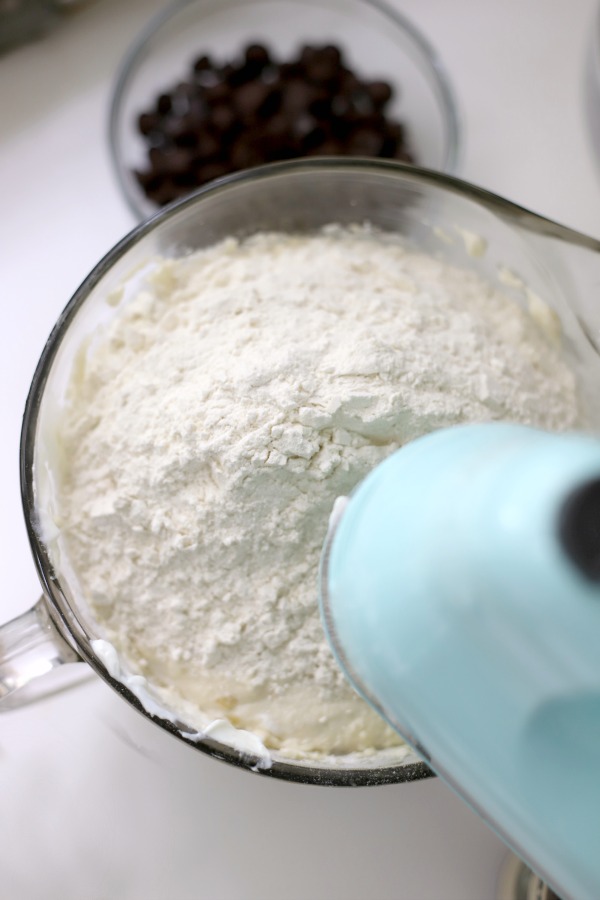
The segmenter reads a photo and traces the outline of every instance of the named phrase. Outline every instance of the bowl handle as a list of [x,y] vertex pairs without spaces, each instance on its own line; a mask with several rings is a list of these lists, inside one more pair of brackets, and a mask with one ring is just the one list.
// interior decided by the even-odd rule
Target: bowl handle
[[43,596],[29,611],[0,626],[0,712],[25,705],[55,690],[57,685],[41,691],[36,683],[35,691],[25,689],[32,682],[56,668],[65,664],[83,662],[82,658],[66,642],[57,629],[49,615]]

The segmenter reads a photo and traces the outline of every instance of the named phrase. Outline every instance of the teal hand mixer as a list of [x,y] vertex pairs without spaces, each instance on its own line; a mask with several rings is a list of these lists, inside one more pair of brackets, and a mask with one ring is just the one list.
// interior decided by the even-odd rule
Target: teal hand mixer
[[321,603],[325,627],[338,661],[355,687],[426,760],[561,896],[589,900],[600,898],[600,439],[576,434],[555,435],[513,424],[490,423],[441,429],[404,446],[373,471],[333,516],[321,567]]

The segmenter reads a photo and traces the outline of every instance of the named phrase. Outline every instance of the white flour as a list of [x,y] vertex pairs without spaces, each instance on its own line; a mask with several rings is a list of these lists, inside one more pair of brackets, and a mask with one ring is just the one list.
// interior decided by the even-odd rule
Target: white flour
[[317,607],[317,565],[334,497],[349,492],[374,465],[407,440],[441,425],[469,420],[510,419],[554,429],[570,428],[578,419],[575,381],[552,341],[515,303],[474,275],[405,249],[395,237],[332,228],[313,238],[262,234],[240,244],[232,239],[183,260],[162,262],[147,289],[124,307],[73,378],[62,432],[68,468],[59,496],[64,542],[79,582],[107,636],[134,666],[162,688],[164,696],[193,725],[196,707],[256,732],[269,745],[290,754],[339,753],[389,746],[399,740],[346,685],[324,640]]

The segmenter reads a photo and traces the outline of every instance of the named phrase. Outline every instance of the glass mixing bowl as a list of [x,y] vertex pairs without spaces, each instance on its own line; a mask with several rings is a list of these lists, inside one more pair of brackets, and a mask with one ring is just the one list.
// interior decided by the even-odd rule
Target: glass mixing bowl
[[[0,710],[20,703],[38,677],[65,663],[85,660],[120,696],[152,721],[199,751],[254,771],[262,760],[226,742],[199,735],[154,698],[140,702],[139,691],[118,671],[94,641],[103,637],[84,601],[77,600],[67,565],[56,565],[56,536],[48,525],[54,468],[61,463],[56,431],[57,415],[82,342],[115,313],[115,292],[125,290],[125,297],[156,267],[158,257],[176,257],[231,236],[244,236],[264,230],[291,232],[311,231],[333,222],[348,225],[368,221],[380,229],[399,233],[412,245],[461,266],[472,268],[490,281],[500,281],[517,302],[531,309],[533,297],[537,316],[554,309],[561,322],[564,351],[580,378],[583,399],[592,423],[600,424],[600,307],[594,300],[600,273],[600,242],[540,217],[494,195],[448,176],[399,164],[367,160],[316,159],[291,162],[250,170],[215,183],[161,212],[132,231],[103,258],[69,302],[49,338],[34,375],[24,414],[21,450],[21,478],[24,515],[43,594],[35,608],[0,629]],[[272,753],[272,766],[260,769],[266,775],[307,783],[335,785],[381,784],[425,778],[431,772],[416,755],[401,750],[396,758],[386,755],[357,759],[351,757],[293,760]]]
[[132,170],[145,168],[147,146],[137,129],[138,115],[155,105],[158,96],[184,80],[193,60],[205,53],[223,63],[238,56],[243,47],[257,41],[268,46],[278,60],[286,61],[304,44],[337,44],[343,51],[351,68],[368,80],[384,79],[396,87],[396,95],[388,108],[391,116],[405,124],[412,152],[418,165],[455,173],[460,151],[460,128],[455,100],[444,66],[427,40],[405,17],[379,0],[193,0],[173,5],[151,20],[127,53],[117,77],[110,110],[109,133],[111,155],[118,182],[131,209],[139,220],[155,212],[158,206],[147,198]]

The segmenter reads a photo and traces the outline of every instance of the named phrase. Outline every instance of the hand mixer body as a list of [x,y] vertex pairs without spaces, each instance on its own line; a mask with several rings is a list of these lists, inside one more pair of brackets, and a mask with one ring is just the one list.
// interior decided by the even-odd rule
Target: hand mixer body
[[600,546],[600,504],[591,515],[586,497],[600,476],[600,441],[582,435],[554,435],[517,425],[496,423],[443,429],[408,444],[373,471],[355,491],[330,536],[322,565],[322,605],[325,625],[335,653],[353,684],[468,802],[557,890],[575,898],[600,898],[600,581],[587,556]]

